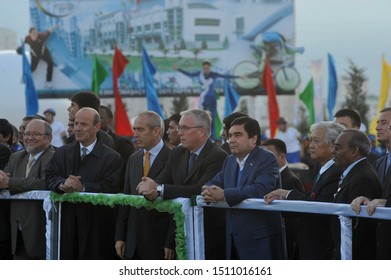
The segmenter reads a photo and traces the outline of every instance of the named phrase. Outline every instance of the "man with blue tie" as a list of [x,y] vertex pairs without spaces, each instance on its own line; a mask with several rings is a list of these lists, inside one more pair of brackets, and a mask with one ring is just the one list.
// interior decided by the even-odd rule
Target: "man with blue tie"
[[[266,149],[259,147],[261,134],[260,126],[256,120],[248,117],[242,117],[234,120],[229,131],[228,139],[232,155],[227,158],[221,171],[204,186],[202,194],[205,201],[211,203],[224,200],[232,207],[249,198],[260,198],[279,187],[279,169],[275,156]],[[226,214],[227,223],[226,228],[226,259],[238,259],[242,260],[257,259],[286,259],[285,241],[283,237],[282,220],[280,212],[268,211],[264,212],[239,209],[227,209]]]

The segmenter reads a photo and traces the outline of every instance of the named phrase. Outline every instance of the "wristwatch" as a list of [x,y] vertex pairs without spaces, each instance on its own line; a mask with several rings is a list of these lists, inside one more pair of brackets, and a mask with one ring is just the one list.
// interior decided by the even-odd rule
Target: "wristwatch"
[[157,189],[158,196],[161,197],[162,197],[163,193],[163,191],[164,185],[157,185],[156,189]]

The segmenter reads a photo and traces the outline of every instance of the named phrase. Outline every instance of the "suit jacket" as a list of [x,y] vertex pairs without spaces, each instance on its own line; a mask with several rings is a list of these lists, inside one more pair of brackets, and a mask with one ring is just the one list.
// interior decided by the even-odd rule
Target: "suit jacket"
[[[234,243],[240,259],[285,259],[285,246],[283,236],[281,212],[267,211],[256,211],[240,209],[227,209],[226,214],[227,223],[226,230],[226,241],[227,259],[230,259],[231,255],[232,241]],[[279,172],[277,162],[275,157],[272,153],[261,147],[256,147],[249,155],[245,163],[239,183],[238,176],[239,166],[234,155],[229,156],[225,162],[222,171],[217,174],[207,185],[216,185],[224,188],[224,195],[227,202],[231,207],[236,205],[246,199],[251,198],[260,198],[279,187]]]
[[[391,221],[387,220],[377,220],[376,239],[376,259],[387,260],[391,260],[391,241],[390,237],[391,233]],[[374,163],[374,168],[375,168],[382,187],[382,192],[381,199],[387,199],[386,207],[391,207],[391,167],[386,174],[386,170],[387,154],[379,159]]]
[[300,180],[287,165],[286,168],[280,173],[281,179],[281,183],[282,189],[289,190],[295,189],[296,190],[304,194],[304,189],[303,185]]
[[379,154],[372,152],[371,151],[367,158],[367,160],[368,160],[370,164],[374,165],[377,160],[381,158],[381,156]]
[[[162,213],[155,210],[148,210],[143,208],[139,209],[127,206],[121,206],[118,214],[116,228],[115,240],[121,240],[126,242],[125,255],[127,258],[146,259],[164,259],[164,247],[174,249],[175,247],[175,225],[171,215],[167,213]],[[127,194],[137,195],[138,193],[136,189],[143,176],[143,161],[144,151],[140,150],[129,157],[127,165],[125,179],[125,186],[124,193]],[[171,151],[165,144],[155,159],[150,169],[148,177],[155,179],[164,168],[171,152]]]
[[[158,177],[156,181],[160,183],[164,184],[164,188],[163,199],[171,199],[181,197],[190,197],[201,194],[202,186],[216,175],[221,169],[224,161],[227,155],[220,147],[208,140],[201,152],[194,162],[191,172],[187,175],[189,155],[189,151],[181,146],[174,148],[165,168],[163,172]],[[206,259],[225,259],[225,213],[224,209],[210,208],[204,208],[205,252]]]
[[[46,245],[45,232],[46,222],[45,213],[42,205],[42,201],[11,200],[11,222],[12,244],[12,253],[15,254],[17,244],[18,228],[20,227],[27,254],[31,257],[36,258],[40,257],[44,258],[46,254]],[[54,147],[48,147],[33,165],[27,177],[25,177],[28,160],[30,154],[23,150],[12,154],[9,162],[4,171],[13,174],[9,181],[9,191],[11,195],[34,190],[46,190],[45,179],[45,169],[48,164],[54,155]]]
[[[6,241],[10,239],[11,238],[10,231],[10,202],[6,200],[0,200],[0,242]],[[2,143],[0,143],[0,169],[3,170],[5,166],[6,166],[8,162],[12,152],[8,146]],[[6,256],[1,256],[1,253],[0,255],[0,260],[1,258]]]
[[[323,260],[332,258],[334,246],[330,226],[330,220],[333,216],[316,214],[301,214],[301,227],[299,241],[299,258],[306,260]],[[335,194],[338,188],[338,184],[342,171],[333,164],[321,175],[309,194],[304,194],[295,190],[291,191],[287,198],[289,200],[300,200],[326,202],[332,202]]]
[[[60,256],[61,259],[111,259],[116,258],[114,239],[115,223],[116,219],[115,214],[115,210],[109,207],[84,203],[77,204],[63,203],[62,208]],[[105,145],[98,134],[98,139],[93,151],[81,160],[80,155],[80,147],[78,142],[74,142],[56,149],[55,155],[46,169],[46,182],[47,188],[59,193],[64,193],[58,188],[71,174],[80,176],[86,192],[101,193],[117,193],[122,190],[123,162],[121,156],[116,152]]]
[[125,164],[128,160],[130,155],[134,153],[135,151],[133,144],[130,138],[124,136],[120,136],[116,134],[110,130],[108,133],[112,138],[114,142],[115,148],[115,149],[121,156]]
[[[334,202],[350,204],[354,199],[360,196],[369,197],[369,198],[378,197],[381,195],[381,185],[378,179],[376,172],[370,163],[366,160],[362,160],[355,165],[349,172],[338,187],[338,190],[335,195]],[[353,243],[352,247],[353,251],[353,259],[375,259],[376,251],[376,221],[372,219],[358,218],[352,220],[353,236]],[[338,217],[334,217],[333,228],[335,242],[335,258],[340,260],[340,225]]]

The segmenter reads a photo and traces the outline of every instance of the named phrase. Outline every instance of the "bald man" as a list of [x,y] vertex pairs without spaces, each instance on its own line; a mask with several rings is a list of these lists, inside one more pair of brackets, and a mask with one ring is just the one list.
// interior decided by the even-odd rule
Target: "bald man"
[[[119,154],[105,145],[98,134],[101,126],[99,113],[95,109],[89,108],[82,108],[76,114],[74,127],[75,139],[73,143],[58,148],[46,172],[46,182],[49,189],[61,194],[79,192],[102,193],[118,193],[122,189],[123,161]],[[114,246],[115,210],[109,207],[89,204],[77,204],[63,203],[62,209],[60,255],[60,259],[112,259],[116,257]]]
[[[0,189],[8,188],[11,195],[29,191],[46,189],[45,180],[45,169],[52,158],[54,154],[54,149],[51,145],[52,135],[52,130],[50,124],[42,120],[32,119],[23,133],[25,150],[19,151],[11,155],[10,159],[4,171],[0,171]],[[41,201],[11,200],[11,227],[12,253],[15,259],[27,259],[31,260],[38,259],[45,259],[46,253],[45,227],[46,223],[45,215]]]

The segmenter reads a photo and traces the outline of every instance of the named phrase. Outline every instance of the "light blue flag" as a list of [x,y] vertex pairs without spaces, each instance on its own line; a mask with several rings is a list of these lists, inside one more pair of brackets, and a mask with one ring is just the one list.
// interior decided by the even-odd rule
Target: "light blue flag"
[[329,76],[328,97],[328,108],[329,116],[330,120],[333,120],[334,116],[333,110],[334,110],[336,103],[336,97],[337,93],[338,83],[334,59],[330,53],[328,53],[328,64]]
[[22,43],[22,47],[23,69],[23,80],[25,84],[25,89],[26,111],[26,115],[28,116],[37,114],[39,109],[38,100],[38,95],[35,87],[29,62],[25,53],[24,43],[23,45]]
[[227,80],[226,78],[224,87],[225,99],[225,106],[224,117],[226,117],[232,113],[236,108],[238,104],[240,97],[240,96],[237,92],[233,87],[228,78]]
[[147,99],[147,104],[148,110],[153,111],[160,115],[165,120],[165,116],[161,108],[158,97],[156,88],[154,86],[154,82],[153,84],[154,79],[154,75],[156,72],[156,68],[154,64],[152,63],[144,46],[142,48],[142,69],[144,81],[145,91]]

